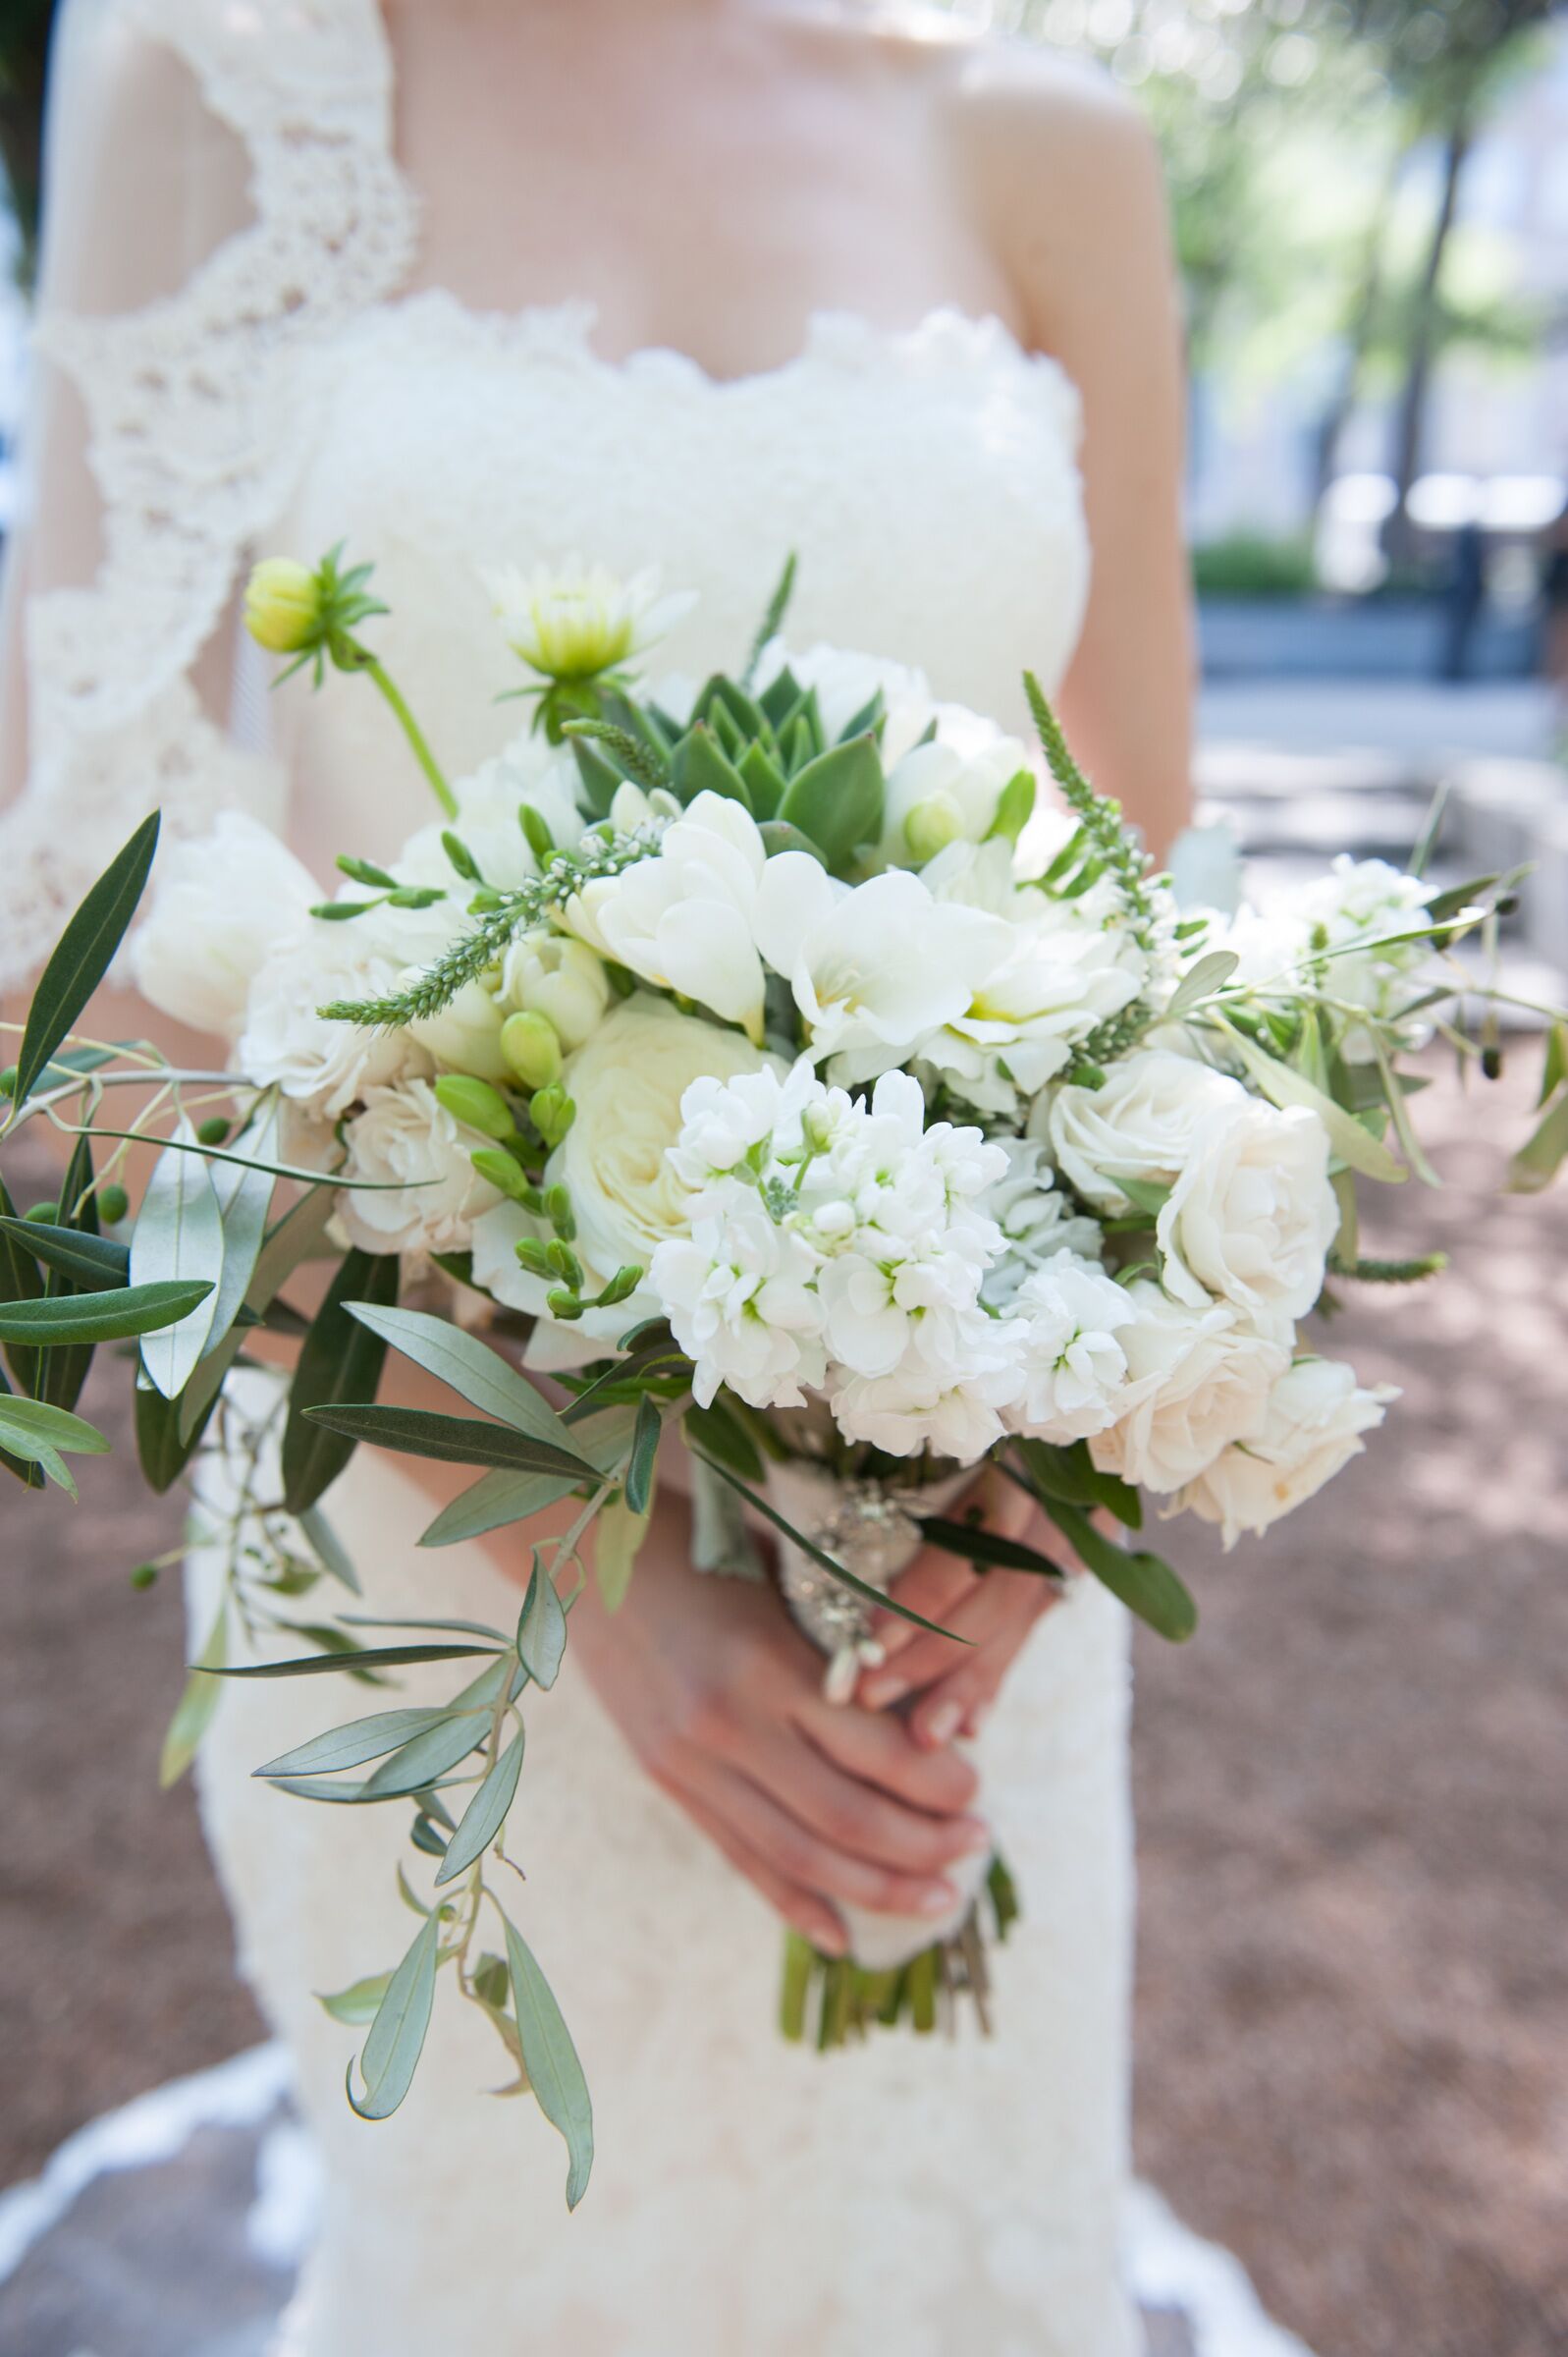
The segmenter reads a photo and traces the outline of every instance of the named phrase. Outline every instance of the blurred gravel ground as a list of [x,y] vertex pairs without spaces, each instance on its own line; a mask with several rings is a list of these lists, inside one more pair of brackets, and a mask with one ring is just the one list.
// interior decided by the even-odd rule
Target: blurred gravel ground
[[[1271,2310],[1325,2357],[1559,2357],[1568,2346],[1568,1193],[1534,1201],[1495,1197],[1505,1143],[1522,1131],[1535,1054],[1527,1048],[1502,1085],[1462,1095],[1445,1079],[1423,1102],[1449,1195],[1382,1195],[1371,1243],[1392,1251],[1447,1243],[1463,1264],[1437,1287],[1348,1308],[1324,1344],[1406,1393],[1373,1451],[1268,1543],[1221,1560],[1207,1534],[1179,1532],[1174,1549],[1204,1605],[1201,1637],[1181,1655],[1140,1642],[1136,1772],[1143,1847],[1137,2160],[1190,2224],[1238,2251]],[[83,1507],[48,1511],[8,1486],[0,1501],[0,1778],[6,1797],[0,1884],[0,2184],[30,2172],[67,2131],[114,2103],[253,2042],[260,2024],[232,1976],[232,1943],[186,1790],[157,1794],[156,1751],[182,1678],[178,1580],[133,1594],[126,1569],[176,1539],[178,1511],[141,1498],[131,1474],[124,1370],[103,1363],[88,1402],[124,1454],[85,1468]]]

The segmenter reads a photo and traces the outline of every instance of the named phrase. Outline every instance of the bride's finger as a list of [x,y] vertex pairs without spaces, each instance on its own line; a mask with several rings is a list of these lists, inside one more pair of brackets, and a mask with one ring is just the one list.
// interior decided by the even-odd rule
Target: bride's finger
[[940,1876],[961,1858],[990,1847],[990,1830],[980,1818],[953,1812],[935,1814],[914,1807],[838,1767],[797,1734],[779,1729],[758,1747],[745,1769],[755,1782],[808,1829],[851,1856],[894,1872]]
[[701,1798],[776,1876],[796,1887],[882,1912],[940,1916],[957,1899],[954,1886],[938,1873],[901,1872],[867,1861],[806,1826],[746,1775],[714,1765],[703,1782]]
[[958,1734],[977,1735],[1001,1685],[1039,1619],[1062,1599],[1052,1583],[1012,1574],[1008,1589],[999,1591],[999,1609],[990,1628],[959,1667],[945,1672],[920,1696],[909,1712],[906,1728],[917,1745],[946,1747]]
[[809,1742],[850,1774],[926,1812],[955,1815],[973,1806],[979,1780],[970,1765],[953,1751],[924,1752],[912,1746],[900,1722],[863,1710],[819,1703],[797,1721]]
[[[966,1649],[987,1636],[996,1617],[995,1574],[980,1577],[969,1570],[965,1592],[949,1606],[945,1624],[951,1633],[948,1637],[918,1632],[888,1664],[862,1673],[856,1699],[869,1711],[886,1711],[955,1667]],[[964,1645],[953,1643],[954,1638],[964,1639]]]
[[677,1801],[692,1823],[758,1891],[785,1923],[827,1954],[844,1954],[847,1945],[843,1927],[836,1911],[822,1898],[781,1875],[712,1810],[692,1794],[681,1793]]
[[[920,1553],[894,1583],[898,1602],[943,1626],[950,1626],[951,1617],[978,1583],[972,1566],[959,1559],[929,1547]],[[890,1663],[922,1637],[922,1632],[888,1610],[880,1608],[871,1613],[871,1630]]]

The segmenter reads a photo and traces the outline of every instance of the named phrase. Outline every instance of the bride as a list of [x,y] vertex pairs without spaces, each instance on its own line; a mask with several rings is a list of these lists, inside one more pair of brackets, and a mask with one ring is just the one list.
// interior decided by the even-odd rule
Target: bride
[[[946,22],[713,0],[66,0],[56,38],[29,519],[9,567],[5,726],[17,789],[0,847],[0,982],[22,979],[105,855],[153,801],[186,830],[235,801],[280,827],[321,873],[339,847],[381,853],[420,819],[419,784],[376,700],[295,685],[272,700],[235,628],[233,598],[247,554],[351,548],[393,607],[380,645],[452,771],[477,767],[513,731],[475,567],[582,551],[622,570],[654,561],[701,601],[664,651],[696,674],[742,644],[788,549],[801,561],[790,635],[885,649],[1012,728],[1025,665],[1056,685],[1078,747],[1159,846],[1181,823],[1186,792],[1187,630],[1177,525],[1180,421],[1172,287],[1156,165],[1144,130],[1098,80],[1029,49],[967,39]],[[229,1690],[198,1766],[204,1817],[253,1987],[293,2056],[325,2171],[321,2230],[284,2343],[297,2357],[406,2357],[434,2346],[613,2357],[1125,2357],[1135,2338],[1117,2269],[1131,1910],[1124,1620],[1091,1581],[1041,1621],[1039,1582],[922,1558],[902,1591],[975,1643],[912,1642],[842,1711],[821,1701],[819,1663],[763,1593],[696,1586],[674,1499],[620,1617],[573,1616],[574,1668],[532,1722],[521,1834],[531,1939],[567,2004],[598,2106],[598,2169],[585,2207],[565,2218],[556,2142],[525,2108],[495,2103],[484,2027],[438,2008],[427,2064],[393,2121],[363,2126],[342,2099],[349,2039],[313,1996],[391,1963],[407,1944],[393,1876],[404,1825],[274,1796],[248,1771],[320,1726],[307,1680]],[[838,1902],[940,1911],[948,1868],[996,1832],[1017,1872],[1025,1918],[1000,1958],[994,2043],[884,2040],[819,2059],[771,2034],[777,1917],[841,1946]],[[433,1557],[413,1547],[432,1502],[403,1465],[361,1453],[328,1501],[376,1613],[498,1616],[528,1559],[517,1532]],[[216,1567],[195,1554],[190,1624],[204,1634]]]

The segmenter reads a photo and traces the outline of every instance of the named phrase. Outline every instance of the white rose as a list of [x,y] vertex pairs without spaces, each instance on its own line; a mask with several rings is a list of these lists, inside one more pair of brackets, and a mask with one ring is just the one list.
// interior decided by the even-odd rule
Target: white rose
[[1251,1101],[1239,1082],[1190,1059],[1162,1050],[1139,1052],[1112,1066],[1102,1087],[1063,1086],[1050,1108],[1048,1125],[1056,1163],[1080,1196],[1104,1213],[1120,1212],[1128,1202],[1116,1181],[1122,1178],[1158,1184],[1173,1184],[1185,1167],[1199,1126],[1216,1111],[1240,1108]]
[[492,1141],[459,1122],[440,1104],[428,1079],[418,1078],[367,1091],[363,1109],[344,1128],[348,1178],[378,1182],[375,1188],[347,1188],[338,1199],[338,1214],[351,1242],[371,1253],[456,1253],[468,1248],[473,1221],[500,1200],[497,1190],[473,1172],[471,1153]]
[[1167,1290],[1193,1307],[1202,1307],[1211,1294],[1228,1299],[1256,1326],[1287,1340],[1294,1321],[1310,1312],[1322,1289],[1326,1253],[1338,1227],[1339,1209],[1328,1176],[1329,1140],[1318,1116],[1302,1106],[1280,1110],[1255,1098],[1211,1113],[1194,1136],[1190,1155],[1158,1216],[1156,1229]]
[[982,740],[968,746],[946,736],[915,746],[892,767],[887,777],[881,855],[889,863],[919,866],[958,840],[977,844],[987,837],[995,823],[1003,791],[1020,772],[1029,772],[1023,743],[977,722],[969,733]]
[[530,932],[512,942],[502,963],[499,996],[506,1012],[537,1013],[548,1019],[568,1054],[582,1046],[602,1019],[610,1003],[611,988],[602,959],[584,943],[557,933]]
[[[760,1070],[768,1060],[739,1033],[683,1015],[662,1001],[639,996],[617,1008],[566,1067],[563,1083],[577,1109],[572,1125],[546,1165],[546,1181],[568,1186],[578,1229],[573,1248],[584,1265],[587,1293],[596,1291],[622,1267],[635,1263],[646,1271],[661,1240],[687,1233],[688,1190],[667,1159],[682,1128],[681,1097],[697,1078]],[[477,1223],[473,1242],[475,1281],[502,1301],[543,1317],[549,1286],[519,1266],[513,1248],[518,1237],[548,1233],[515,1204],[501,1203]],[[613,1341],[661,1306],[647,1279],[634,1295],[606,1311],[589,1310],[568,1332],[587,1345]]]
[[1095,1264],[1061,1250],[1026,1279],[1006,1316],[1016,1335],[1023,1389],[1007,1419],[1015,1429],[1059,1447],[1107,1430],[1124,1408],[1128,1368],[1120,1335],[1139,1315],[1126,1290]]
[[1382,1422],[1386,1405],[1400,1396],[1395,1386],[1360,1387],[1348,1364],[1304,1357],[1277,1378],[1269,1398],[1266,1416],[1258,1431],[1242,1445],[1232,1445],[1178,1494],[1170,1510],[1188,1509],[1221,1526],[1227,1550],[1244,1531],[1259,1533],[1317,1492],[1365,1447],[1360,1436]]
[[132,965],[137,987],[152,1006],[192,1028],[232,1040],[243,1026],[252,983],[272,953],[309,930],[308,909],[323,897],[310,875],[277,838],[246,815],[222,813],[207,838],[171,844],[160,860],[159,880],[149,912],[133,941]]
[[1115,1425],[1091,1440],[1093,1459],[1100,1468],[1159,1494],[1175,1492],[1209,1466],[1224,1448],[1261,1431],[1272,1383],[1290,1362],[1287,1348],[1244,1325],[1230,1305],[1218,1302],[1201,1311],[1174,1301],[1150,1280],[1138,1280],[1124,1289],[1137,1315],[1115,1336],[1128,1363],[1127,1404]]
[[698,1002],[726,1019],[742,1023],[755,1042],[761,1040],[765,978],[754,936],[753,908],[767,856],[756,823],[738,802],[706,791],[663,833],[657,856],[634,864],[607,883],[609,889],[587,888],[594,929],[610,956],[644,980]]
[[429,1074],[432,1060],[408,1032],[322,1017],[317,1009],[338,1000],[358,1001],[385,996],[399,988],[399,973],[359,919],[337,923],[318,920],[297,939],[284,943],[269,957],[256,979],[234,1060],[246,1077],[262,1085],[277,1084],[285,1095],[316,1118],[334,1121],[371,1088]]

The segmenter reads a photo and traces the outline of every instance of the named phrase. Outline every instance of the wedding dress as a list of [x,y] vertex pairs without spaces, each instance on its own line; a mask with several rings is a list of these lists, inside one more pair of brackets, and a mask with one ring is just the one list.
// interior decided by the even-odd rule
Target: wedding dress
[[[32,748],[28,793],[7,820],[0,883],[6,959],[19,971],[47,946],[63,909],[151,800],[187,830],[232,799],[278,821],[324,875],[332,850],[386,854],[424,814],[420,782],[378,700],[345,680],[267,700],[244,676],[227,735],[202,716],[187,670],[218,625],[246,551],[317,556],[337,540],[377,567],[388,661],[454,774],[494,753],[518,721],[474,563],[582,551],[617,568],[655,562],[701,602],[665,651],[686,673],[736,660],[787,550],[801,561],[791,636],[887,651],[927,670],[937,689],[1021,727],[1020,672],[1058,677],[1075,638],[1088,576],[1072,390],[1052,360],[1026,355],[1000,324],[940,311],[901,334],[824,315],[787,365],[723,383],[669,351],[604,361],[582,307],[478,317],[443,292],[402,297],[417,227],[390,143],[390,60],[372,0],[72,0],[77,21],[122,17],[183,57],[251,158],[253,219],[170,297],[127,319],[46,319],[44,348],[81,385],[108,528],[96,584],[35,599],[29,632]],[[1124,1618],[1091,1581],[1040,1624],[980,1745],[986,1805],[1020,1887],[1025,1918],[997,1959],[996,2039],[889,2036],[827,2057],[784,2045],[772,2022],[780,1936],[772,1914],[640,1772],[579,1674],[533,1709],[514,1848],[527,1870],[518,1915],[563,2002],[595,2096],[598,2159],[587,2201],[568,2219],[561,2145],[531,2105],[492,2100],[504,2057],[471,2008],[440,2001],[414,2090],[391,2122],[362,2125],[342,2093],[353,2041],[315,1998],[395,1962],[411,1931],[395,1887],[406,1814],[308,1806],[251,1781],[253,1767],[361,1705],[312,1679],[227,1689],[198,1765],[203,1819],[238,1927],[241,1966],[296,2060],[299,2101],[324,2164],[321,2232],[284,2336],[289,2357],[407,2357],[433,2349],[616,2357],[1127,2357],[1135,2339],[1116,2256],[1126,2166],[1126,2051],[1131,1905]],[[508,1620],[517,1597],[477,1550],[417,1551],[428,1507],[390,1459],[363,1450],[325,1503],[377,1613]],[[193,1643],[211,1624],[216,1564],[198,1552],[189,1574]],[[446,1691],[442,1670],[407,1674],[407,1700]]]

